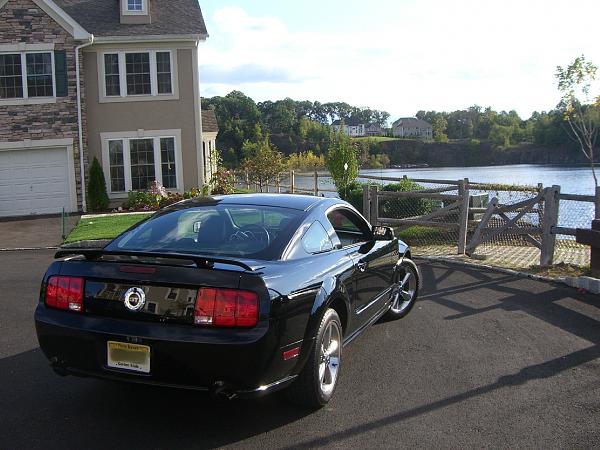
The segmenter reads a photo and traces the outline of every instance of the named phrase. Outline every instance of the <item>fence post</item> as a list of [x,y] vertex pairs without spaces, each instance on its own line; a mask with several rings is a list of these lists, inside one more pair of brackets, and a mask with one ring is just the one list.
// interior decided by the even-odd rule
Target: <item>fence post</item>
[[315,169],[314,174],[314,196],[318,196],[318,173]]
[[290,193],[295,193],[295,174],[294,170],[291,170],[290,173]]
[[595,219],[600,219],[600,186],[596,186],[595,191]]
[[366,219],[370,221],[370,186],[366,184],[364,185],[363,186],[363,207],[362,211],[363,215]]
[[250,186],[249,175],[247,171],[245,173],[245,177],[246,187],[249,192],[250,190]]
[[550,188],[546,188],[544,198],[544,218],[542,227],[540,263],[541,266],[549,266],[553,264],[554,253],[555,249],[556,236],[552,229],[558,225],[559,204],[560,186],[554,185]]
[[281,193],[280,179],[279,175],[277,175],[275,183],[276,183],[276,187],[277,191],[278,194],[282,194]]
[[470,201],[470,191],[468,178],[466,178],[459,182],[459,194],[461,197],[461,203],[459,219],[459,225],[458,254],[464,255],[466,251],[468,224]]
[[369,221],[373,227],[378,224],[378,186],[373,184],[370,188],[370,202]]

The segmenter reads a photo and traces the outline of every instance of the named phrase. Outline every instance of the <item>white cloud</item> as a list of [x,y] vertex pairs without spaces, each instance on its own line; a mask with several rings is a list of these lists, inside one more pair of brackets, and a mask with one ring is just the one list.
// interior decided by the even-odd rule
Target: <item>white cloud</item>
[[507,0],[503,2],[461,0],[406,4],[394,25],[368,26],[341,32],[326,31],[310,32],[293,31],[278,17],[254,17],[241,7],[228,7],[217,10],[209,23],[211,36],[201,49],[201,72],[206,75],[206,83],[202,85],[203,95],[225,94],[234,89],[242,90],[257,101],[290,97],[300,100],[345,101],[351,104],[387,110],[395,117],[415,114],[418,109],[452,110],[476,104],[501,110],[515,109],[525,118],[534,110],[550,109],[557,103],[558,97],[553,75],[557,64],[565,65],[581,53],[600,64],[600,49],[597,43],[594,19],[600,10],[595,1],[575,0],[571,3],[597,12],[576,16],[578,24],[571,24],[564,2]]

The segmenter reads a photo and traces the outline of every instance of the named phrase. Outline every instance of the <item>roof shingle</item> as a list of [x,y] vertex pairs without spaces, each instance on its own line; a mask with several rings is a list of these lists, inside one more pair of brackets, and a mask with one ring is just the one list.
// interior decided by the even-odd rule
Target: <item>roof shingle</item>
[[210,109],[201,111],[202,115],[202,132],[218,132],[219,130],[217,119],[214,110]]
[[150,12],[152,24],[120,24],[120,0],[55,0],[56,4],[61,8],[90,33],[100,37],[111,36],[145,36],[168,35],[206,35],[207,31],[198,0],[150,0]]

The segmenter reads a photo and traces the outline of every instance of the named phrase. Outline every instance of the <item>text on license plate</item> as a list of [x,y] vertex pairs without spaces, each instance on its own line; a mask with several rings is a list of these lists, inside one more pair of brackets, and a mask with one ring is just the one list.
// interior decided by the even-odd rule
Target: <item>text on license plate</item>
[[107,341],[107,366],[111,368],[123,369],[137,372],[148,373],[150,372],[150,346],[111,341]]

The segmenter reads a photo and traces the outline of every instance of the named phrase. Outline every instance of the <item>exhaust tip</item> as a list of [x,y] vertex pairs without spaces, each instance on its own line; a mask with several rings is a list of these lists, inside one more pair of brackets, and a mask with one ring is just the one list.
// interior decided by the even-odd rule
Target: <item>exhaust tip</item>
[[230,401],[236,398],[237,394],[233,392],[232,388],[222,381],[215,382],[210,390],[210,394],[212,398],[219,400],[225,400]]

